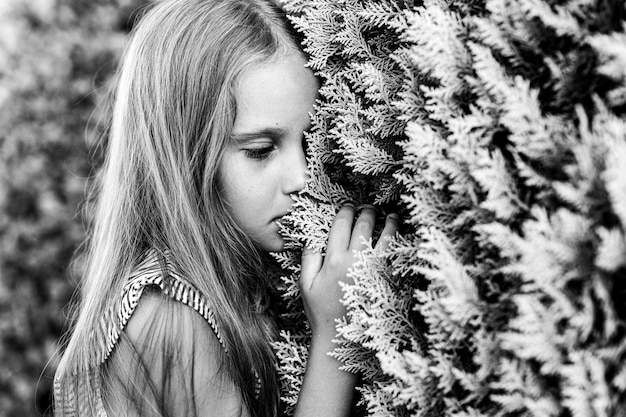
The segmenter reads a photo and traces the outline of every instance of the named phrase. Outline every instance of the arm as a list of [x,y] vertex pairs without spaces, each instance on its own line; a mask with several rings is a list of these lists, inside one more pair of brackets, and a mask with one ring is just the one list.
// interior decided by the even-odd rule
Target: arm
[[[301,290],[307,316],[311,328],[312,336],[307,367],[296,409],[295,417],[318,416],[336,417],[349,415],[351,407],[357,376],[348,372],[340,370],[341,363],[329,355],[335,348],[333,341],[336,335],[335,320],[344,316],[346,312],[341,300],[343,295],[339,282],[349,282],[346,274],[355,261],[355,252],[365,249],[361,239],[371,239],[375,220],[375,211],[368,207],[363,209],[353,228],[352,225],[356,210],[351,206],[346,206],[339,211],[330,232],[326,257],[305,248],[302,259]],[[384,228],[376,247],[384,247],[388,242],[387,238],[395,234],[398,228],[397,216],[388,216]]]

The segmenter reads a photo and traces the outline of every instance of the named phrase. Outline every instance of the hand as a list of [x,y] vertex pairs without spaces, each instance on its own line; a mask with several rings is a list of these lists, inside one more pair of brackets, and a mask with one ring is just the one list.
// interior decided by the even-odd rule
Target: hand
[[[365,242],[371,238],[375,222],[375,210],[371,205],[363,208],[354,226],[352,226],[356,210],[353,205],[346,205],[339,212],[334,221],[329,234],[327,251],[325,257],[309,248],[305,248],[302,257],[302,268],[300,284],[305,310],[314,338],[321,337],[329,341],[336,337],[335,320],[344,316],[346,312],[345,306],[341,302],[343,294],[339,282],[350,283],[347,275],[348,269],[352,267],[356,260],[356,252],[366,248]],[[383,249],[388,245],[388,238],[394,235],[398,229],[399,221],[397,215],[388,215],[386,221],[385,226],[375,247]]]

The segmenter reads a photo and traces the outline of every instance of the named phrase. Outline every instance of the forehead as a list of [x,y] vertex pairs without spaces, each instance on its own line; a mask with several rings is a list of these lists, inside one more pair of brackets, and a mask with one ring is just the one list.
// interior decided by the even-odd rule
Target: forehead
[[242,128],[253,129],[287,126],[305,116],[311,112],[319,87],[318,82],[312,71],[305,67],[306,61],[302,55],[297,53],[290,54],[276,57],[269,61],[254,65],[246,69],[241,76],[236,91],[237,114],[234,129],[235,133]]

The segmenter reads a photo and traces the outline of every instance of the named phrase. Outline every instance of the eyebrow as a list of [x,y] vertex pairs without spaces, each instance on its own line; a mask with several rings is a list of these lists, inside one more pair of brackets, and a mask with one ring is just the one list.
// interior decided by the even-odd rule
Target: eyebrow
[[261,138],[265,138],[278,139],[287,135],[288,133],[288,129],[282,128],[265,128],[249,132],[238,133],[236,134],[234,133],[231,135],[234,140],[238,142],[244,142],[250,140]]

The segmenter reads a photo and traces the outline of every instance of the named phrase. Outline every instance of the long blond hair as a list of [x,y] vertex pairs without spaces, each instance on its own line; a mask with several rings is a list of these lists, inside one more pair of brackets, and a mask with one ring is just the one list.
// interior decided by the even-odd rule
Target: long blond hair
[[[89,341],[102,316],[119,296],[129,273],[148,248],[167,250],[190,282],[204,295],[218,315],[218,323],[231,354],[224,358],[226,370],[238,387],[250,414],[276,414],[278,391],[271,350],[251,305],[259,301],[266,284],[260,252],[231,219],[220,196],[217,170],[225,147],[229,141],[236,114],[235,91],[238,78],[245,69],[281,54],[300,49],[280,9],[265,0],[165,0],[156,2],[134,29],[119,71],[112,122],[103,169],[96,191],[97,196],[93,227],[88,244],[86,271],[82,280],[80,312],[57,374],[58,382],[80,372],[91,372],[100,359]],[[255,397],[253,368],[264,382],[262,392]]]

